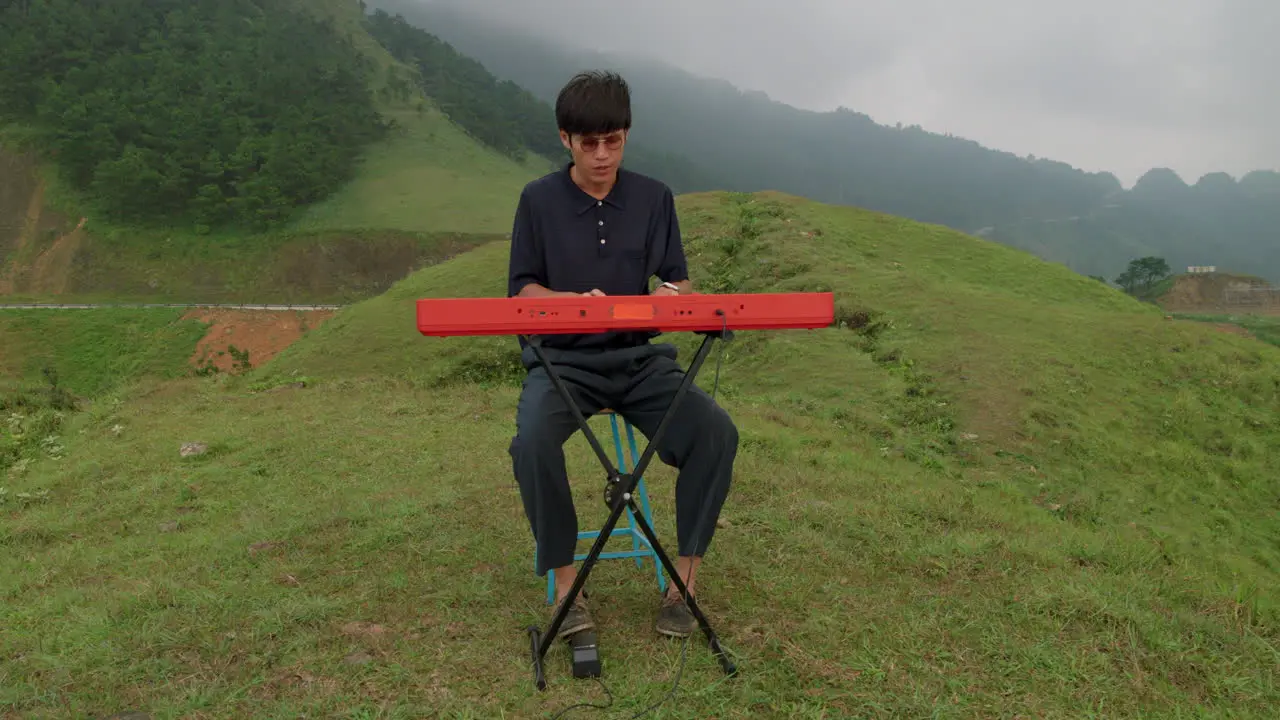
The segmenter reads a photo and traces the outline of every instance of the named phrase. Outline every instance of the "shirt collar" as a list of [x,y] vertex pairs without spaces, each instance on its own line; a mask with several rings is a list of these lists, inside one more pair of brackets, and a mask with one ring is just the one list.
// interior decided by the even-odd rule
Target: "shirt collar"
[[580,215],[601,202],[608,204],[619,210],[625,209],[624,195],[625,197],[624,174],[620,168],[614,185],[607,196],[603,200],[599,201],[581,189],[573,180],[570,174],[574,162],[570,161],[564,168],[561,175],[570,192],[571,201],[575,203],[575,213]]

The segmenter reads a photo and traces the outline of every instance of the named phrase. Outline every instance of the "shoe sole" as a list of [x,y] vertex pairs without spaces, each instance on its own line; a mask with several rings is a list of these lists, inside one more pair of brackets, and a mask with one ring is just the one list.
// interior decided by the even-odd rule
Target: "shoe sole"
[[670,637],[678,638],[682,639],[691,636],[694,630],[684,631],[680,631],[659,626],[655,628],[659,634]]
[[557,634],[557,637],[563,638],[585,630],[594,629],[595,626],[593,622],[583,622],[576,625],[563,624]]

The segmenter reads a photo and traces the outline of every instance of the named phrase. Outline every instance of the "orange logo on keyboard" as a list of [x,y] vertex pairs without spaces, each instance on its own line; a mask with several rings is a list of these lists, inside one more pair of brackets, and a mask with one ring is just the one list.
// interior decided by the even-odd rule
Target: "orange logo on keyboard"
[[643,320],[652,319],[655,313],[653,305],[648,303],[621,303],[613,305],[613,318],[621,320]]

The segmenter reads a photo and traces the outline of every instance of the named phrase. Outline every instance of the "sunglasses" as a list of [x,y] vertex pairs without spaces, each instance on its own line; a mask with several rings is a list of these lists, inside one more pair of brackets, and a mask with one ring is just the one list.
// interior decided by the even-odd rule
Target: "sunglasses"
[[615,133],[610,135],[602,137],[596,136],[582,136],[580,140],[580,145],[582,149],[589,152],[594,151],[602,144],[609,150],[618,150],[622,145],[625,137],[624,133]]

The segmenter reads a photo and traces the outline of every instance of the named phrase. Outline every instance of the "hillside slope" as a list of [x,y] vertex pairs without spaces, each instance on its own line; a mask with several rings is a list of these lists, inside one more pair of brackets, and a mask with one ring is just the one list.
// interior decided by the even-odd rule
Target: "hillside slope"
[[[502,237],[503,194],[517,190],[531,174],[480,149],[453,126],[425,114],[374,147],[351,185],[286,228],[260,233],[223,232],[201,235],[183,229],[151,228],[109,223],[76,212],[83,208],[59,185],[56,172],[32,151],[14,152],[0,146],[0,164],[6,171],[0,179],[0,298],[4,302],[31,301],[229,303],[344,303],[375,296],[408,273],[456,253]],[[468,156],[478,159],[473,173],[450,171],[430,160]],[[408,180],[399,192],[376,193],[383,174]],[[490,200],[487,211],[480,209],[480,198]],[[465,195],[430,188],[457,188]],[[475,222],[464,219],[472,211]]]
[[865,114],[843,108],[830,112],[809,112],[648,59],[593,52],[548,42],[474,3],[457,0],[370,0],[370,5],[403,15],[546,100],[552,100],[564,78],[583,67],[604,66],[620,70],[631,80],[636,99],[636,140],[687,156],[702,169],[706,189],[784,191],[824,202],[849,204],[977,233],[1062,263],[1083,274],[1115,278],[1132,258],[1162,254],[1173,266],[1214,265],[1237,272],[1252,272],[1280,282],[1280,172],[1255,171],[1237,181],[1222,173],[1211,173],[1189,185],[1167,169],[1155,168],[1128,192],[1111,173],[1090,173],[1050,159],[1018,156],[962,138],[911,126],[876,123]]
[[[409,37],[392,35],[380,18],[363,14],[363,3],[327,0],[328,14],[360,40],[362,50],[376,63],[372,81],[381,111],[394,125],[389,137],[367,149],[356,178],[328,199],[308,208],[294,225],[295,229],[346,227],[435,232],[509,233],[514,199],[525,182],[553,168],[554,130],[536,144],[524,133],[511,138],[502,132],[538,102],[518,89],[510,90],[472,60],[447,49],[435,36],[407,27]],[[430,49],[419,58],[407,52],[396,42]]]
[[422,110],[399,110],[390,115],[398,121],[389,138],[369,148],[355,179],[328,199],[306,209],[292,227],[297,231],[313,231],[331,228],[355,228],[504,235],[510,232],[515,200],[526,182],[553,168],[551,162],[539,156],[531,156],[519,163],[475,141],[424,99]]
[[[835,291],[839,324],[821,331],[745,332],[726,348],[717,390],[743,437],[734,488],[699,582],[700,600],[743,673],[728,683],[701,642],[691,642],[675,703],[683,715],[703,717],[1060,717],[1192,714],[1266,718],[1280,700],[1275,681],[1280,542],[1272,459],[1280,446],[1272,418],[1280,408],[1279,348],[1164,317],[1159,310],[1030,255],[932,226],[773,194],[680,197],[694,281],[703,292]],[[160,714],[544,716],[579,701],[603,701],[598,687],[571,680],[563,647],[551,650],[548,693],[533,691],[523,629],[548,613],[506,451],[519,384],[514,337],[423,339],[414,329],[414,298],[502,294],[506,247],[497,241],[421,272],[337,316],[248,377],[166,383],[75,423],[64,458],[31,465],[11,486],[25,499],[2,510],[0,576],[14,579],[0,598],[4,656],[16,658],[0,700],[27,714],[85,715],[138,709]],[[590,580],[615,710],[639,710],[668,692],[682,649],[648,634],[655,596],[650,568],[605,561]],[[578,436],[565,446],[582,528],[600,524],[599,469]],[[658,533],[673,537],[672,469],[657,462],[647,476]],[[206,452],[185,458],[178,448],[201,441]],[[712,364],[699,383],[710,390],[716,383]],[[696,338],[669,337],[687,352]]]
[[[414,79],[418,71],[398,61],[369,34],[359,2],[329,0],[313,3],[271,0],[274,23],[282,13],[301,11],[333,27],[361,60],[359,69],[382,120],[391,124],[377,139],[363,145],[351,162],[350,174],[326,194],[302,198],[292,218],[267,230],[228,226],[204,227],[178,212],[154,222],[122,216],[67,172],[65,157],[50,152],[55,134],[29,126],[31,117],[13,114],[19,124],[0,129],[0,215],[0,294],[15,299],[141,300],[187,302],[344,302],[374,295],[412,270],[508,233],[515,197],[524,183],[552,166],[549,159],[491,147],[444,114]],[[25,43],[6,47],[18,69],[32,57],[25,47],[46,40],[22,33],[57,24],[57,13],[31,11],[28,17],[16,5],[3,11],[24,22],[5,29]],[[188,12],[214,14],[214,34],[248,6],[197,3]],[[0,73],[0,96],[34,97],[32,88]],[[142,21],[154,11],[135,4],[120,7],[110,22]],[[138,116],[169,131],[156,107],[140,106]],[[118,63],[141,62],[142,53],[123,47],[113,56]],[[136,93],[144,78],[123,75],[112,81]],[[459,102],[483,105],[484,80]],[[142,187],[131,190],[130,197],[146,206],[155,193]],[[248,60],[248,51],[237,45],[226,52],[239,62]],[[177,36],[194,30],[178,22],[171,29]],[[63,76],[56,69],[44,68],[52,83]],[[247,132],[231,132],[228,136],[251,142]],[[98,130],[110,129],[119,119],[107,118]],[[169,154],[169,162],[183,165],[185,156]],[[192,36],[193,47],[211,40]],[[308,147],[307,138],[297,136],[298,147]],[[281,118],[258,118],[267,125]]]

